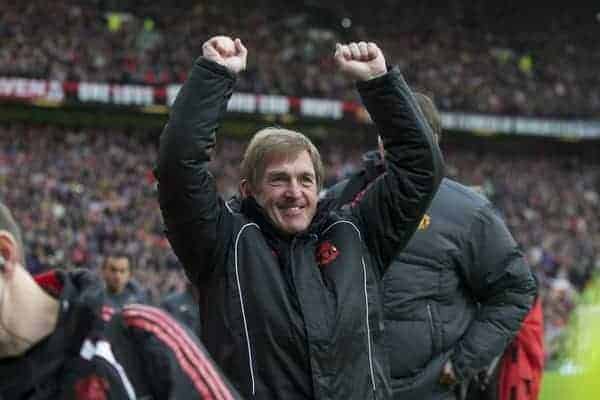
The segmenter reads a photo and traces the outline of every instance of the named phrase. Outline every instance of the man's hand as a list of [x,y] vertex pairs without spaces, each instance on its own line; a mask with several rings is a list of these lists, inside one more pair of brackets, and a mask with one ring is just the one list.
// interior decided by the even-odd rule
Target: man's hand
[[444,365],[441,374],[439,382],[445,385],[452,386],[457,383],[457,378],[451,361],[449,359]]
[[238,37],[234,40],[227,36],[214,36],[203,44],[203,56],[208,59],[224,66],[230,71],[234,73],[238,73],[246,68],[247,54],[247,50]]
[[345,45],[337,43],[334,57],[339,69],[351,78],[358,81],[364,81],[372,79],[385,74],[387,71],[386,63],[383,54],[374,42],[361,42],[357,43],[353,42]]

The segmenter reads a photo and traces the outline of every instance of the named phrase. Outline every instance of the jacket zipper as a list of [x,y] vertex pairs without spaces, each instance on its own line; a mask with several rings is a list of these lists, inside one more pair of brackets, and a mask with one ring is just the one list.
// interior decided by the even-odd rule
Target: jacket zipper
[[366,265],[363,256],[361,259],[363,270],[364,293],[365,299],[366,326],[367,330],[367,341],[368,345],[367,348],[368,352],[370,373],[372,386],[374,392],[376,392],[376,387],[374,373],[372,353],[371,334],[370,330],[369,313],[368,297],[367,286],[367,278]]
[[[364,257],[361,257],[361,261],[363,269],[363,284],[365,303],[365,318],[367,333],[367,345],[369,364],[370,374],[373,391],[376,392],[376,386],[374,373],[373,360],[369,316],[368,292],[367,289],[367,278],[366,265]],[[344,223],[351,225],[356,232],[359,238],[359,240],[362,244],[362,236],[359,228],[353,223],[349,221],[344,220],[340,220],[332,224],[325,229],[322,234],[324,234],[336,225]]]
[[260,230],[259,226],[255,223],[249,223],[242,226],[236,237],[234,255],[235,271],[241,310],[244,330],[247,347],[248,355],[248,359],[250,374],[252,393],[254,396],[256,391],[254,372],[252,355],[251,346],[248,328],[242,291],[239,275],[238,254],[238,249],[240,237],[243,232],[247,227],[254,226]]
[[428,317],[431,334],[432,352],[433,355],[436,351],[435,334],[435,332],[433,320],[433,316],[430,303],[428,303],[427,306]]

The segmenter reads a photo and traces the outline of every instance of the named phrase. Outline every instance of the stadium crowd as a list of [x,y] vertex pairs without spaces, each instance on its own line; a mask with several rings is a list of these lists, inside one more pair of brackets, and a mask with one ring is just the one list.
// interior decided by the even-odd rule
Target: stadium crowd
[[[288,4],[284,7],[268,0],[252,4],[235,1],[198,3],[185,0],[165,3],[140,0],[121,1],[55,1],[50,8],[46,1],[35,1],[5,3],[0,19],[0,75],[82,81],[159,84],[183,81],[192,59],[200,53],[200,46],[210,33],[231,33],[245,38],[252,55],[248,69],[240,78],[238,90],[250,92],[356,100],[349,81],[335,74],[330,56],[337,41],[370,38],[383,46],[392,64],[399,64],[411,86],[433,92],[441,109],[490,113],[562,117],[598,117],[600,108],[600,82],[594,66],[600,62],[595,11],[591,5],[565,11],[510,1],[495,6],[456,1],[444,5],[416,2],[411,6],[385,1],[373,8],[370,3],[348,2],[345,7]],[[511,32],[504,29],[510,22]]]
[[[105,256],[111,254],[127,254],[132,261],[134,278],[149,291],[151,301],[157,304],[167,294],[184,290],[185,280],[165,237],[156,198],[156,185],[152,171],[156,158],[156,137],[145,132],[91,128],[75,129],[13,123],[0,125],[0,199],[11,208],[26,232],[27,264],[33,273],[53,267],[83,267],[98,271]],[[448,175],[467,184],[477,186],[499,207],[516,239],[522,246],[540,282],[545,314],[548,357],[553,356],[577,296],[593,272],[600,271],[600,193],[600,163],[571,155],[529,156],[460,148],[451,144],[445,150]],[[221,192],[227,196],[236,193],[239,161],[244,142],[223,137],[217,148],[219,154],[212,166]],[[359,155],[366,149],[350,144],[333,146],[325,141],[321,146],[329,175],[326,181],[330,184],[359,168]]]

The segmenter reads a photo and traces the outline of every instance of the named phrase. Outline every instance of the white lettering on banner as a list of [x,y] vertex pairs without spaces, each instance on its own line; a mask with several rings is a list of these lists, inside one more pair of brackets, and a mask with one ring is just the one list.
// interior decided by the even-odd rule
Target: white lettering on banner
[[306,98],[301,100],[300,109],[301,114],[307,116],[324,118],[341,119],[343,116],[342,102],[331,100],[324,100],[318,99]]
[[64,93],[62,85],[62,82],[53,80],[49,82],[48,92],[46,96],[46,100],[60,102],[64,100]]
[[227,110],[233,112],[248,113],[256,113],[256,96],[251,94],[239,93],[234,93],[230,99]]
[[106,84],[99,83],[95,83],[81,82],[78,86],[78,100],[84,102],[93,102],[108,103],[110,100],[110,85]]
[[41,97],[45,96],[47,91],[46,86],[46,81],[41,80],[18,78],[0,78],[0,96],[7,97],[14,97],[28,99]]
[[457,129],[469,131],[482,131],[502,133],[511,133],[514,129],[514,120],[511,118],[496,117],[492,116],[461,114],[463,113],[448,113],[444,112],[442,115],[442,124],[444,128]]
[[23,86],[23,97],[33,97],[31,98],[44,97],[47,91],[46,88],[46,81],[38,80],[30,80],[27,84]]
[[570,120],[561,120],[534,118],[499,116],[490,116],[478,114],[449,113],[444,112],[442,115],[442,124],[444,128],[465,131],[480,131],[494,133],[501,133],[523,135],[531,135],[549,137],[576,138],[589,138],[600,137],[600,121]]
[[[65,92],[77,91],[77,100],[81,102],[110,103],[127,106],[131,105],[148,106],[154,105],[154,87],[141,85],[114,85],[98,82],[62,82],[54,80],[50,81],[15,77],[0,77],[0,97],[24,100],[45,100],[56,103],[64,102]],[[600,120],[564,119],[519,117],[453,112],[442,112],[442,127],[456,131],[479,132],[492,134],[533,135],[547,137],[556,137],[572,139],[600,138]],[[293,103],[294,109],[300,116],[326,118],[336,120],[344,118],[344,109],[347,114],[354,113],[356,120],[363,123],[371,123],[369,116],[364,107],[348,102],[346,109],[343,102],[329,99],[306,98],[298,100],[299,110],[296,109],[296,99],[291,99],[284,96],[270,95],[256,95],[248,93],[234,93],[228,104],[228,111],[244,113],[283,114],[290,113]],[[181,87],[180,83],[166,86],[166,104],[171,107]]]
[[166,90],[167,94],[167,106],[171,107],[172,106],[179,91],[181,89],[182,85],[168,85]]
[[14,94],[14,92],[13,88],[15,85],[15,79],[7,78],[1,78],[0,81],[0,96],[6,97],[15,95]]
[[289,112],[290,104],[288,98],[283,96],[259,96],[259,112],[266,114],[285,114]]
[[125,105],[152,105],[154,101],[154,93],[153,88],[149,86],[133,85],[112,85],[112,96],[114,104]]

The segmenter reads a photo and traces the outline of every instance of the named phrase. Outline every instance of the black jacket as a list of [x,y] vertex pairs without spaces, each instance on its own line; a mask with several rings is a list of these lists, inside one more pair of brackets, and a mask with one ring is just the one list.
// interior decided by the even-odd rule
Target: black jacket
[[360,92],[390,151],[390,172],[380,179],[361,204],[345,213],[332,213],[324,202],[320,204],[316,215],[307,231],[286,241],[278,234],[253,198],[226,204],[217,194],[214,180],[207,168],[219,124],[234,86],[235,77],[220,65],[200,58],[175,101],[169,121],[162,135],[157,172],[160,204],[170,242],[192,281],[199,285],[203,338],[208,349],[243,394],[262,399],[357,399],[388,398],[387,361],[383,348],[379,282],[391,256],[404,246],[416,228],[439,183],[442,165],[440,153],[408,87],[397,70],[359,85]]
[[[458,378],[464,380],[489,365],[493,358],[501,353],[519,329],[521,322],[531,306],[536,290],[535,282],[522,254],[502,220],[489,201],[469,188],[449,179],[444,179],[418,230],[403,251],[397,254],[383,279],[386,334],[386,346],[390,355],[391,383],[395,398],[404,400],[439,399],[455,399],[453,389],[438,383],[443,363],[451,357]],[[374,171],[371,163],[371,167],[329,190],[324,197],[336,199],[339,205],[352,203],[381,171]]]
[[118,400],[141,399],[153,400],[174,399],[237,399],[241,398],[224,378],[196,338],[159,308],[141,305],[128,305],[120,312],[104,305],[104,291],[99,279],[86,271],[69,272],[53,271],[36,277],[39,284],[49,293],[60,300],[60,311],[57,327],[52,334],[28,351],[24,356],[0,360],[0,400]]

